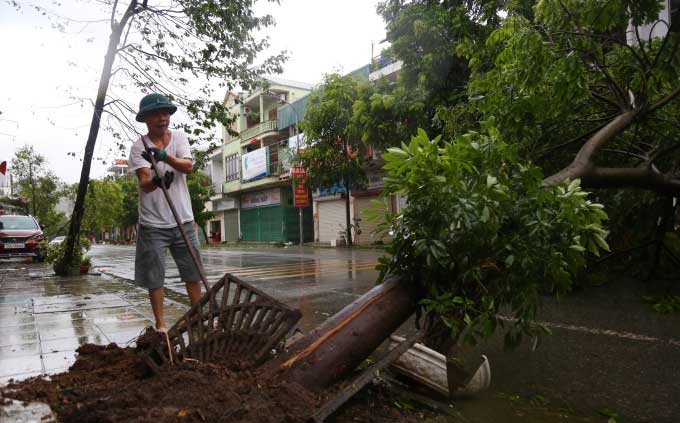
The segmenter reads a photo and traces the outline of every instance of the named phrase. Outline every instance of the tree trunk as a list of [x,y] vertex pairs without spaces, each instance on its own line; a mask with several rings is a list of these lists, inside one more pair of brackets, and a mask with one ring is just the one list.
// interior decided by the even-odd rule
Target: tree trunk
[[208,237],[205,229],[205,225],[199,225],[203,233],[206,240],[206,244],[208,244],[210,243],[210,239]]
[[88,187],[92,157],[97,138],[111,75],[112,68],[116,55],[122,32],[131,16],[136,13],[137,1],[133,0],[128,7],[119,24],[113,24],[107,51],[101,75],[86,147],[78,190],[65,247],[64,263],[70,263],[74,255],[74,249],[79,243],[79,236],[84,210],[84,202]]
[[398,277],[391,277],[362,296],[333,316],[316,329],[294,344],[286,355],[266,365],[271,373],[285,372],[287,380],[293,381],[312,391],[319,391],[344,378],[364,360],[386,339],[413,314],[422,295],[416,283],[408,283]]
[[[352,230],[350,214],[350,197],[351,193],[350,188],[350,184],[351,184],[349,172],[347,171],[344,176],[345,182],[345,198],[346,220],[346,234],[347,246],[351,247],[353,243],[352,238]],[[347,143],[345,139],[343,139],[343,150],[347,164],[348,165],[349,160],[347,148]]]

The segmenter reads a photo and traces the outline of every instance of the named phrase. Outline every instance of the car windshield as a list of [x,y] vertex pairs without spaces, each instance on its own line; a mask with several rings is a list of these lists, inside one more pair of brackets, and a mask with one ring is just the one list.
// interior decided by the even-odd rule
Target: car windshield
[[33,219],[27,216],[0,216],[0,229],[11,230],[9,229],[24,230],[33,230],[38,229],[38,227]]

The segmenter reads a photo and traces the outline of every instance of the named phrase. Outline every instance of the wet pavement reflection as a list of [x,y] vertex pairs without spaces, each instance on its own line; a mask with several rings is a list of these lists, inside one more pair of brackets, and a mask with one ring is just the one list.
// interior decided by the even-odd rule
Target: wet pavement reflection
[[[33,376],[64,371],[74,362],[77,348],[84,343],[130,345],[153,320],[146,290],[134,285],[134,246],[95,245],[89,252],[94,266],[91,274],[73,277],[56,277],[49,265],[10,261],[0,262],[0,384]],[[374,285],[377,273],[374,269],[380,252],[362,251],[302,249],[296,247],[288,249],[237,250],[207,249],[202,252],[206,273],[211,284],[216,282],[226,273],[232,273],[302,312],[301,329],[307,331],[313,328]],[[188,299],[174,262],[168,254],[166,277],[165,313],[167,321],[174,322],[188,309]]]
[[[217,282],[225,273],[231,273],[259,289],[292,307],[300,309],[303,315],[300,325],[302,330],[309,331],[375,285],[378,274],[375,267],[382,252],[369,250],[325,249],[300,248],[296,246],[287,248],[242,249],[226,249],[208,248],[201,251],[206,274],[210,284]],[[106,245],[94,247],[90,252],[94,263],[100,271],[113,277],[130,280],[134,279],[134,247]],[[166,258],[166,297],[178,303],[187,304],[185,288],[179,277],[178,271],[169,253]],[[143,297],[140,305],[145,302]]]

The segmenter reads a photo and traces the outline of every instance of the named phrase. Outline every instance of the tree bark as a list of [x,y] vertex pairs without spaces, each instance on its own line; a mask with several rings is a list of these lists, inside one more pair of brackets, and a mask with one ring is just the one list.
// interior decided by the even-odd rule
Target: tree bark
[[283,371],[287,380],[296,382],[313,391],[319,391],[344,378],[374,351],[391,334],[412,315],[422,294],[416,284],[408,283],[398,277],[391,277],[362,296],[333,316],[316,329],[294,344],[286,355],[266,365],[268,371],[275,375]]
[[120,22],[112,25],[112,29],[101,75],[85,151],[77,195],[66,240],[64,263],[70,263],[74,255],[74,249],[79,243],[79,236],[84,210],[84,203],[89,183],[89,179],[92,157],[100,126],[101,118],[110,81],[112,67],[115,59],[122,32],[130,18],[136,13],[137,1],[133,0],[129,5]]
[[597,132],[583,145],[570,165],[559,172],[549,177],[544,180],[547,185],[553,185],[558,184],[567,179],[574,179],[581,178],[594,167],[593,160],[595,154],[608,143],[627,128],[635,119],[638,113],[634,111],[628,111],[619,115]]
[[[351,193],[350,188],[350,175],[349,171],[346,171],[344,176],[345,182],[345,194],[346,228],[346,234],[347,246],[350,247],[353,245],[352,234],[352,230],[350,212],[350,197]],[[344,138],[343,141],[343,153],[345,157],[347,167],[349,164],[348,147],[347,142]]]

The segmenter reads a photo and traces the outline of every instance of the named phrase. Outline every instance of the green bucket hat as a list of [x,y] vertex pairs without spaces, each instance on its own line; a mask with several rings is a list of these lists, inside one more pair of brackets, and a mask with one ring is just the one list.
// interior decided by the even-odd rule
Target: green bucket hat
[[145,114],[151,111],[158,110],[168,110],[171,115],[176,112],[177,108],[170,100],[168,97],[158,93],[152,93],[144,96],[140,102],[139,111],[136,116],[136,120],[139,122],[144,122]]

